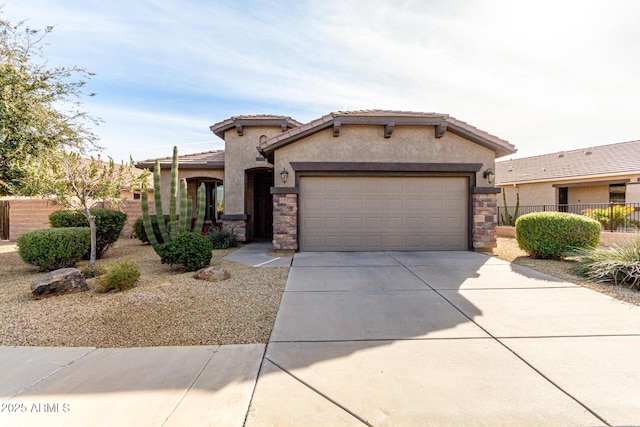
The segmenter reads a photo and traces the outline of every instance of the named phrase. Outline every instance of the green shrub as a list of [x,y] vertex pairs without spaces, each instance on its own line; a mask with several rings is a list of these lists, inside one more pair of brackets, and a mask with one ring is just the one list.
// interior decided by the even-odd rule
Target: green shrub
[[216,228],[209,228],[208,236],[212,243],[214,250],[222,249],[226,249],[232,247],[236,247],[238,243],[232,231],[228,229],[217,230]]
[[[126,222],[127,216],[125,213],[109,209],[96,208],[90,210],[95,217],[96,229],[96,256],[98,260],[119,237]],[[70,227],[90,227],[87,219],[80,211],[57,211],[50,214],[49,219],[51,227],[55,228]],[[85,259],[89,259],[90,249],[84,256]]]
[[597,247],[600,237],[600,223],[584,216],[574,214],[557,212],[538,212],[520,216],[516,221],[516,239],[520,248],[526,251],[534,258],[545,258],[558,259],[573,252],[577,249],[591,249]]
[[90,232],[89,228],[81,227],[70,227],[72,228],[52,229],[43,229],[23,234],[17,239],[18,251],[19,255],[24,262],[40,267],[40,271],[52,271],[60,268],[73,267],[83,256],[90,249]]
[[187,232],[179,234],[172,242],[160,245],[159,250],[162,264],[179,265],[183,266],[189,271],[194,271],[203,267],[209,264],[212,257],[212,243],[207,237],[197,233]]
[[105,274],[96,279],[96,292],[103,293],[113,291],[122,291],[134,287],[140,277],[140,272],[137,264],[129,260],[125,260],[114,267]]
[[584,215],[594,219],[600,223],[605,230],[614,230],[619,227],[625,227],[629,225],[631,221],[628,216],[634,212],[634,208],[625,206],[616,205],[603,209],[586,209],[581,213]]
[[628,242],[613,246],[607,249],[601,248],[589,251],[580,252],[578,272],[590,279],[600,282],[611,282],[617,285],[625,285],[640,290],[640,235],[638,235],[634,242]]
[[88,266],[82,270],[81,271],[82,275],[87,279],[97,277],[102,275],[106,273],[108,271],[104,267],[96,265],[92,270],[92,268]]
[[[150,243],[145,230],[142,217],[139,217],[133,225],[133,236],[139,240],[144,243]],[[158,220],[157,216],[153,216],[151,219],[152,226],[157,240],[160,241],[162,240],[160,231],[159,230]]]

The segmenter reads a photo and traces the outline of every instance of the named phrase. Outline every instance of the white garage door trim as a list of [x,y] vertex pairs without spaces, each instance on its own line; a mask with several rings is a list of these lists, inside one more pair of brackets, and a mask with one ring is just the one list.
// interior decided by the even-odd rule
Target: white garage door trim
[[301,176],[299,182],[299,242],[301,251],[370,251],[393,250],[468,250],[469,176]]

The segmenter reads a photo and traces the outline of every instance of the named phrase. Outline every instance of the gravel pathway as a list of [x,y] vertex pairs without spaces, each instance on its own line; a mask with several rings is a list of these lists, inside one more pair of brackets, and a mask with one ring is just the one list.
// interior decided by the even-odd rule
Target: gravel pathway
[[[4,243],[0,246],[0,345],[125,347],[196,345],[214,345],[248,343],[266,343],[270,335],[288,274],[287,267],[255,268],[223,260],[232,250],[215,251],[211,264],[222,267],[231,273],[231,279],[215,283],[193,279],[192,274],[174,270],[163,264],[150,246],[141,244],[137,239],[121,239],[97,263],[106,267],[125,259],[133,260],[140,266],[141,279],[135,288],[119,293],[100,294],[90,291],[36,300],[32,298],[29,285],[39,274],[36,268],[23,263],[15,251],[15,245]],[[76,267],[82,269],[87,262],[81,262]],[[88,287],[94,288],[91,280]]]

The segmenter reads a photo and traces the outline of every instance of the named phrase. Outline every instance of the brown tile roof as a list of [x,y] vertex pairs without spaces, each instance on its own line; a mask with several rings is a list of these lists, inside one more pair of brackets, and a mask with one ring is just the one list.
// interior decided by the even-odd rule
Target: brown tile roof
[[[205,152],[183,155],[178,156],[179,167],[183,169],[224,169],[224,150],[214,150]],[[153,172],[155,165],[155,159],[148,159],[136,163],[136,167],[142,169],[147,168]],[[161,168],[171,168],[172,161],[172,157],[158,158]]]
[[307,136],[331,126],[337,122],[341,124],[378,124],[383,125],[392,122],[396,125],[445,125],[447,130],[494,150],[497,157],[513,154],[516,150],[514,146],[508,142],[486,132],[480,130],[464,122],[445,114],[407,111],[385,110],[358,110],[356,111],[343,111],[333,112],[270,138],[261,144],[260,148],[268,155],[276,149],[294,142]]
[[560,152],[518,159],[513,159],[496,162],[496,184],[500,185],[536,181],[547,181],[572,178],[630,173],[640,173],[640,140]]
[[303,124],[287,116],[273,115],[242,115],[238,116],[234,116],[210,126],[210,130],[219,137],[224,140],[224,134],[226,131],[239,125],[246,126],[279,126],[283,125],[289,128],[294,128]]

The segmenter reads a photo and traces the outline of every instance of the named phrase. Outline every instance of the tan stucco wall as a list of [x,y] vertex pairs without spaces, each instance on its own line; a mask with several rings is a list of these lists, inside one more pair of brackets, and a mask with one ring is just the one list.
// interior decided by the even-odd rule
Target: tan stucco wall
[[579,204],[602,203],[609,203],[609,185],[596,185],[594,186],[568,187],[568,204]]
[[627,184],[626,189],[626,203],[640,203],[640,180],[635,182],[631,182]]
[[[535,184],[524,184],[516,186],[511,185],[501,187],[504,188],[506,193],[508,206],[515,206],[516,202],[516,194],[519,193],[520,197],[520,205],[524,206],[554,204],[556,203],[556,189],[547,183],[537,183]],[[504,203],[501,195],[500,194],[498,201],[499,206],[502,207]]]
[[[190,178],[213,179],[224,180],[224,170],[198,169],[179,169],[178,194],[177,193],[176,206],[178,212],[179,210],[180,189],[179,182],[182,178],[189,180]],[[169,215],[169,204],[171,188],[171,172],[170,168],[161,170],[161,191],[163,207],[163,215]],[[197,189],[194,189],[188,193],[192,197],[193,203],[193,208],[195,211],[195,206],[197,202],[196,193]],[[150,205],[156,202],[151,194],[149,195]]]
[[[482,163],[483,165],[476,177],[478,186],[490,186],[481,174],[488,167],[494,169],[494,151],[448,132],[441,138],[435,138],[433,126],[396,126],[391,137],[384,139],[384,127],[379,125],[342,125],[339,137],[334,137],[331,128],[322,131],[277,150],[275,154],[275,168],[278,172],[284,168],[292,174],[291,162],[302,161],[351,162],[464,163]],[[282,183],[278,176],[275,180],[276,186],[295,186],[295,181],[291,175],[286,184]]]
[[225,196],[225,214],[245,214],[245,192],[246,188],[245,177],[245,171],[250,169],[272,167],[267,161],[257,161],[256,159],[259,155],[256,147],[260,144],[260,138],[263,134],[268,138],[277,134],[282,133],[280,127],[256,126],[258,127],[244,127],[243,132],[243,136],[239,136],[235,129],[228,130],[225,134],[225,170],[224,174]]
[[[519,191],[520,197],[520,205],[524,206],[550,204],[556,204],[558,191],[554,184],[560,184],[568,186],[568,204],[609,203],[609,184],[601,184],[590,186],[570,186],[574,183],[587,183],[591,181],[620,180],[628,179],[631,181],[627,184],[625,197],[627,203],[640,203],[640,177],[636,174],[632,175],[602,176],[594,177],[589,179],[571,180],[562,180],[538,183],[526,183],[514,185],[511,184],[500,186],[506,190],[509,206],[515,205],[515,197],[516,191]],[[499,200],[499,205],[502,206],[502,200]]]

